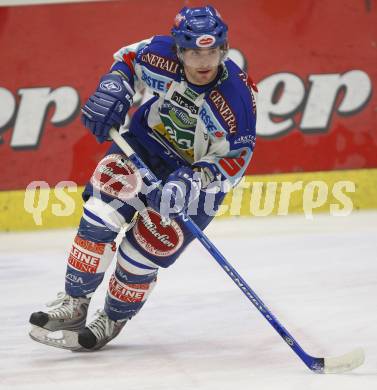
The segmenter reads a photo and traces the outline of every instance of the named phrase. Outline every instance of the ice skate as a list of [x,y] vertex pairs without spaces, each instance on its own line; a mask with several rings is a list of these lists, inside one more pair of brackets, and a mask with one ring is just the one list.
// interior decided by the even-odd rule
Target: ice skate
[[67,348],[64,341],[61,337],[57,337],[59,331],[69,330],[70,331],[76,332],[85,326],[85,325],[90,298],[82,297],[72,297],[69,295],[62,292],[58,294],[57,299],[47,304],[47,307],[51,307],[51,310],[44,312],[41,311],[32,313],[29,321],[32,325],[32,329],[29,334],[32,339],[38,342],[48,345],[61,348]]
[[102,310],[97,312],[97,318],[91,322],[88,326],[84,328],[79,330],[78,335],[78,342],[79,346],[85,350],[91,351],[100,349],[117,336],[120,332],[128,320],[129,319],[114,321],[109,318],[104,310]]
[[128,320],[128,319],[113,321],[107,315],[103,309],[96,312],[97,318],[91,322],[88,326],[77,331],[65,330],[58,332],[51,333],[50,336],[48,345],[71,350],[72,351],[88,352],[98,350],[104,346],[118,335]]

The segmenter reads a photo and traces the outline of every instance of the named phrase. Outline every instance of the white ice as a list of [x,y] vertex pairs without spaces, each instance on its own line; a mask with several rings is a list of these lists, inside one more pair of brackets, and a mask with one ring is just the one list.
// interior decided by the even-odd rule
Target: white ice
[[[42,309],[45,302],[54,299],[56,292],[63,289],[67,252],[75,232],[70,230],[35,233],[0,234],[0,295],[1,299],[0,322],[0,389],[74,389],[181,390],[190,389],[207,390],[248,389],[265,390],[377,390],[377,212],[364,212],[345,217],[314,216],[314,220],[306,220],[303,216],[235,219],[214,221],[206,233],[307,352],[315,356],[340,355],[358,346],[365,347],[366,363],[353,372],[339,375],[318,375],[309,371],[198,242],[193,243],[174,266],[160,272],[159,281],[148,302],[139,314],[127,324],[122,334],[102,350],[94,353],[74,353],[45,346],[32,341],[28,336],[30,312]],[[103,304],[106,286],[104,281],[93,300],[90,315]]]

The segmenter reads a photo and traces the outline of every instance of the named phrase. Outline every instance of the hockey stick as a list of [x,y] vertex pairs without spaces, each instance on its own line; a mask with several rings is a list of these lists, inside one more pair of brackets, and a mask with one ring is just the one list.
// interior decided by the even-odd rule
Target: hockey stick
[[[181,213],[178,218],[179,218],[208,251],[222,268],[267,320],[299,357],[310,370],[319,373],[339,373],[349,371],[360,366],[364,361],[364,352],[362,348],[358,348],[348,353],[338,357],[320,358],[311,356],[305,352],[289,332],[285,329],[257,295],[248,285],[245,281],[206,236],[198,226],[194,223],[190,217]],[[110,129],[110,137],[128,157],[138,169],[143,170],[147,173],[146,177],[150,182],[149,184],[159,181],[132,149],[126,141],[115,129]]]

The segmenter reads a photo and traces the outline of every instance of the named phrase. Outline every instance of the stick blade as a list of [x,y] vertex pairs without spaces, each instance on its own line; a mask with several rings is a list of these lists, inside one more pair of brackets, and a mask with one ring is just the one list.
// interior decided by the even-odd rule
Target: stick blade
[[365,357],[364,351],[361,347],[343,355],[335,357],[324,358],[324,366],[323,373],[329,374],[330,373],[340,373],[350,371],[360,366],[364,363]]

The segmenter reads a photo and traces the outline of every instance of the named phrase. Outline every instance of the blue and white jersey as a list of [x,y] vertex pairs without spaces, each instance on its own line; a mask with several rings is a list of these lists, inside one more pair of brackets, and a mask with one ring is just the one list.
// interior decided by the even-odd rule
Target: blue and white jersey
[[219,72],[215,80],[206,86],[197,86],[188,82],[176,54],[173,39],[168,36],[153,36],[155,37],[122,48],[114,54],[115,62],[110,70],[120,72],[126,78],[133,89],[148,88],[155,96],[142,106],[149,105],[145,111],[147,124],[151,130],[148,135],[167,148],[176,158],[193,167],[201,167],[204,186],[219,178],[225,179],[232,186],[236,185],[244,174],[252,155],[255,144],[256,110],[256,87],[247,75],[231,59],[226,59],[219,68]]

